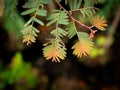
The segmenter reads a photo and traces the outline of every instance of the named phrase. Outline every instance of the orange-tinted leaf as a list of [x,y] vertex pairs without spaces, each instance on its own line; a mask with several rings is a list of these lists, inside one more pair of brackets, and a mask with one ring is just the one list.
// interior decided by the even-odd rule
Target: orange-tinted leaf
[[89,53],[90,55],[90,53],[93,48],[93,42],[89,41],[85,39],[81,39],[81,40],[75,43],[75,45],[73,45],[72,49],[74,49],[73,54],[77,56],[78,57],[87,56]]
[[101,17],[101,18],[97,15],[92,19],[91,23],[93,26],[91,27],[95,27],[102,31],[106,30],[105,29],[104,27],[105,27],[109,26],[106,24],[107,22],[104,17]]
[[53,62],[60,62],[60,59],[63,59],[64,60],[66,56],[66,51],[65,53],[64,49],[59,49],[56,47],[54,46],[56,45],[51,45],[53,44],[49,45],[43,48],[43,54],[46,59],[47,60],[52,59]]

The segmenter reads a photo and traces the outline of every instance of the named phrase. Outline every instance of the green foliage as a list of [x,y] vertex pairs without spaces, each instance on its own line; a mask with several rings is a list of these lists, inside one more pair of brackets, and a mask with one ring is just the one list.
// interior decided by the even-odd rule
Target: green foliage
[[70,2],[70,8],[71,10],[78,9],[80,8],[82,1],[83,0],[74,0]]
[[44,22],[37,18],[37,16],[46,16],[47,15],[47,11],[44,9],[44,5],[50,2],[48,1],[50,0],[38,0],[32,1],[34,0],[28,0],[28,2],[23,5],[23,9],[24,8],[28,9],[24,11],[20,14],[22,15],[26,15],[34,13],[32,17],[25,23],[24,28],[22,31],[23,35],[24,35],[23,38],[23,42],[26,42],[28,46],[30,44],[32,43],[30,42],[34,43],[36,39],[37,35],[38,32],[39,34],[39,30],[33,26],[35,21],[36,23],[40,24],[38,25],[44,26]]
[[9,64],[9,68],[5,68],[7,69],[5,70],[1,72],[0,71],[0,75],[1,81],[2,79],[5,83],[12,84],[19,82],[21,82],[23,78],[24,80],[25,78],[25,84],[29,86],[30,87],[34,87],[36,85],[37,81],[37,76],[30,71],[32,71],[32,67],[30,63],[26,63],[23,61],[22,54],[19,52],[18,51],[12,59],[12,61],[10,65]]
[[51,33],[54,37],[54,39],[51,39],[49,43],[51,44],[46,45],[43,49],[43,54],[47,59],[51,59],[52,57],[52,61],[55,62],[60,62],[59,58],[60,59],[64,59],[66,56],[66,51],[65,53],[66,49],[66,48],[61,38],[61,37],[66,36],[67,36],[67,31],[66,31],[60,27],[58,26],[61,25],[67,25],[69,24],[68,19],[67,13],[63,10],[62,11],[60,10],[54,10],[54,13],[46,19],[49,20],[49,23],[48,21],[47,26],[51,26],[49,25],[56,23],[56,28],[51,31]]
[[[78,57],[85,56],[90,53],[93,47],[93,43],[91,37],[90,39],[91,35],[93,37],[95,33],[95,31],[91,29],[94,27],[98,27],[96,28],[104,30],[106,29],[102,26],[107,26],[106,22],[103,17],[101,20],[100,18],[96,19],[92,19],[94,20],[91,22],[95,22],[90,27],[82,23],[73,16],[71,15],[78,11],[82,14],[83,17],[89,17],[93,16],[96,12],[95,13],[96,9],[94,6],[94,4],[98,2],[98,0],[92,0],[94,1],[86,0],[73,0],[71,1],[65,0],[65,4],[70,6],[70,11],[67,11],[59,2],[63,1],[61,0],[55,0],[55,3],[61,8],[59,9],[54,9],[52,14],[47,17],[46,20],[48,21],[46,25],[47,26],[55,25],[55,26],[51,32],[50,34],[54,37],[53,38],[49,38],[49,40],[48,42],[44,44],[43,52],[44,58],[45,56],[47,60],[50,59],[55,62],[60,62],[60,59],[64,59],[66,56],[66,48],[62,38],[67,36],[67,37],[71,38],[77,35],[79,41],[71,48],[74,49],[73,54],[77,55]],[[27,46],[29,44],[31,44],[31,42],[35,42],[37,35],[38,32],[39,34],[39,30],[33,26],[35,22],[42,26],[44,26],[45,25],[43,21],[38,18],[37,16],[47,16],[47,10],[44,9],[45,5],[45,4],[49,4],[49,0],[48,1],[47,3],[47,0],[39,0],[31,1],[33,0],[28,0],[22,7],[28,9],[21,13],[21,15],[25,15],[32,14],[31,18],[25,23],[24,28],[21,32],[23,33],[23,42],[27,42]],[[87,29],[90,30],[90,38],[88,33],[78,31],[77,28],[76,23],[77,23]],[[99,26],[98,24],[95,24],[99,22]],[[79,17],[79,14],[78,15]],[[79,50],[81,51],[78,51]]]
[[[37,36],[40,31],[38,27],[52,27],[52,29],[50,33],[52,38],[47,38],[48,42],[44,44],[43,52],[44,58],[45,56],[47,60],[50,59],[55,62],[60,62],[60,59],[65,59],[66,55],[66,51],[67,49],[63,41],[64,37],[73,38],[76,34],[78,40],[77,40],[76,44],[72,46],[72,49],[74,49],[73,54],[74,54],[79,57],[85,56],[89,54],[90,54],[91,51],[93,47],[93,42],[91,38],[93,38],[95,33],[98,30],[94,30],[94,27],[100,30],[104,31],[106,26],[107,26],[107,21],[102,16],[101,18],[97,15],[93,15],[97,13],[96,12],[97,8],[93,6],[96,6],[94,5],[100,2],[100,0],[66,0],[62,1],[70,8],[68,9],[66,9],[61,3],[62,0],[26,0],[25,4],[22,6],[24,9],[24,10],[21,14],[21,16],[19,15],[18,14],[16,6],[18,5],[18,0],[6,0],[4,4],[8,7],[5,10],[6,13],[9,13],[6,11],[12,10],[10,11],[15,11],[15,15],[18,15],[19,19],[17,22],[19,22],[18,25],[14,24],[14,20],[12,24],[18,27],[16,27],[17,29],[20,25],[21,33],[23,34],[23,38],[22,42],[27,44],[28,45],[32,43],[35,43],[36,39]],[[83,19],[89,18],[88,23],[84,23],[77,18],[81,16],[82,16]],[[50,2],[54,3],[56,7],[52,10],[50,10],[49,10]],[[30,17],[24,24],[24,21],[22,17],[24,14],[24,16],[28,16]],[[14,29],[9,26],[12,25],[8,22],[5,27],[10,29]],[[13,5],[9,9],[9,3]],[[8,17],[7,19],[10,21],[12,19]],[[89,33],[85,31],[86,29],[90,31]],[[82,26],[83,30],[82,30],[77,28],[81,28]],[[90,25],[90,21],[92,26],[87,26]],[[52,11],[52,13],[49,13],[49,11],[51,12]],[[14,15],[14,14],[12,15],[13,17]],[[44,31],[42,30],[41,30],[42,32]]]
[[67,26],[66,30],[68,31],[68,37],[71,38],[75,36],[76,34],[76,30],[77,30],[75,25],[74,22],[70,22]]
[[70,2],[70,12],[79,11],[83,16],[84,17],[88,16],[89,17],[90,17],[96,13],[96,9],[98,8],[93,7],[95,2],[97,1],[84,0],[84,6],[82,0],[74,0]]
[[54,23],[57,22],[59,24],[63,25],[67,25],[68,23],[68,18],[67,20],[68,17],[66,12],[65,11],[55,10],[54,10],[53,14],[46,19],[50,21],[47,23],[47,26],[49,26]]

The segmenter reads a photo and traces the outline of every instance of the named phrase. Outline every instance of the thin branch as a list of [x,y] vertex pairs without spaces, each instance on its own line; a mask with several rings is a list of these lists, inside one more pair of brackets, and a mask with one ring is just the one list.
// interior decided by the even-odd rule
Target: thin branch
[[71,12],[80,11],[82,9],[93,9],[98,10],[100,9],[90,6],[92,7],[89,7],[77,9],[70,10]]
[[58,6],[64,10],[65,10],[65,11],[71,19],[75,22],[88,29],[92,32],[94,30],[90,29],[92,28],[88,26],[75,19],[75,18],[70,15],[69,11],[67,11],[59,2],[55,2],[59,5]]

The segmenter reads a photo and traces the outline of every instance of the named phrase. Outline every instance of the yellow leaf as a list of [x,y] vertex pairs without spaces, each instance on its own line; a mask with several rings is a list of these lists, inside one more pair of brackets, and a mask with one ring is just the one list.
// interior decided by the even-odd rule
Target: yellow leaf
[[66,56],[66,51],[65,53],[64,49],[58,49],[54,44],[50,44],[52,45],[49,45],[43,48],[43,54],[45,58],[46,56],[46,60],[52,59],[53,62],[60,62],[60,59],[63,59],[64,60]]
[[73,45],[72,49],[74,49],[73,54],[77,56],[78,57],[87,56],[89,53],[90,55],[90,53],[93,48],[93,42],[89,41],[85,39],[82,39],[76,43],[74,44],[76,45]]
[[26,35],[24,36],[23,37],[23,38],[22,42],[25,43],[26,41],[27,45],[31,44],[31,42],[35,42],[35,40],[36,40],[34,36]]
[[97,15],[92,19],[91,23],[93,26],[91,27],[95,27],[102,31],[106,30],[105,29],[104,27],[105,27],[109,26],[106,24],[107,22],[104,17],[101,17],[101,18]]

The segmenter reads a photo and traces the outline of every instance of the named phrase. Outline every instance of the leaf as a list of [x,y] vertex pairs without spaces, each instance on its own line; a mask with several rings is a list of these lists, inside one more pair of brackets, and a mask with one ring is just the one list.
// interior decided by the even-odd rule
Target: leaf
[[54,30],[52,30],[51,34],[55,36],[58,35],[56,36],[62,37],[67,35],[68,33],[64,30],[61,28],[57,28]]
[[34,21],[41,25],[42,26],[44,26],[44,23],[40,20],[36,18],[34,18]]
[[49,0],[42,0],[43,5],[44,4],[47,4],[51,1]]
[[34,27],[32,27],[35,32],[38,33],[40,32],[38,29],[33,26]]
[[94,14],[96,13],[95,8],[93,7],[88,7],[84,8],[81,8],[80,11],[84,18],[85,17],[87,16],[90,17]]
[[46,16],[47,15],[47,11],[43,9],[38,9],[36,13],[38,15],[42,16]]
[[[50,45],[48,45],[46,44],[47,46],[46,46],[43,48],[43,55],[44,55],[44,57],[46,58],[46,60],[52,59],[52,62],[60,62],[60,59],[64,60],[66,56],[66,53],[65,50],[66,50],[66,48],[62,48],[61,45],[59,44],[58,47],[54,41],[56,40],[53,41],[53,42],[52,41]],[[54,43],[53,43],[54,42]]]
[[24,27],[24,29],[20,32],[22,32],[24,36],[23,37],[23,41],[21,42],[25,43],[26,41],[27,45],[31,44],[32,41],[34,43],[36,39],[35,37],[37,37],[37,33],[39,33],[39,30],[38,30],[34,27],[32,25],[28,25],[30,26]]
[[39,0],[28,0],[28,2],[26,2],[23,6],[23,8],[31,8],[39,6],[38,5]]
[[84,8],[89,7],[94,5],[95,1],[91,0],[84,0],[85,4],[84,2]]
[[66,12],[64,11],[59,11],[58,22],[58,24],[66,25],[69,24],[68,21],[67,17],[68,19],[68,17]]
[[59,13],[55,13],[51,15],[46,19],[49,21],[46,25],[47,26],[49,26],[57,21],[57,16],[58,18]]
[[74,23],[72,22],[70,22],[67,26],[66,30],[68,31],[68,37],[71,38],[75,36],[76,34],[76,28]]
[[31,29],[31,25],[28,26],[23,28],[23,30],[21,30],[21,32],[24,36],[25,35],[29,34]]
[[68,23],[68,18],[67,20],[68,17],[65,11],[55,10],[54,9],[54,14],[51,15],[46,19],[50,21],[47,23],[47,26],[49,26],[54,23],[57,22],[59,24],[63,25],[67,25]]
[[27,35],[23,36],[23,41],[21,42],[25,43],[26,41],[27,45],[31,44],[32,41],[34,43],[36,39],[35,38],[35,37],[30,35]]
[[53,20],[57,18],[59,14],[60,13],[55,13],[51,15],[46,19],[50,21],[51,20]]
[[86,56],[91,53],[91,52],[93,48],[93,44],[92,40],[88,37],[89,35],[88,34],[83,32],[79,32],[79,40],[81,40],[77,42],[73,45],[72,49],[74,49],[73,54],[77,56],[78,57]]
[[70,9],[72,10],[79,9],[81,5],[82,1],[83,0],[74,0],[70,2]]
[[66,6],[68,2],[67,0],[66,0],[65,1]]
[[56,19],[52,20],[45,25],[48,26],[49,26],[55,23],[56,21]]
[[36,11],[36,8],[33,8],[29,9],[21,13],[21,15],[25,15],[30,14]]
[[24,25],[24,27],[27,27],[33,20],[32,16]]
[[104,17],[101,17],[101,18],[97,15],[91,20],[91,24],[94,25],[91,27],[95,27],[102,31],[106,30],[105,29],[104,27],[105,27],[109,26],[106,24],[107,22]]
[[80,8],[82,1],[83,0],[79,0],[76,6],[77,9]]

